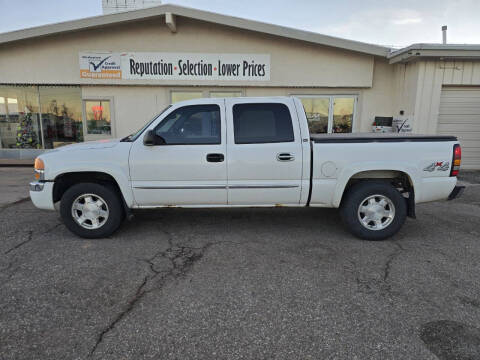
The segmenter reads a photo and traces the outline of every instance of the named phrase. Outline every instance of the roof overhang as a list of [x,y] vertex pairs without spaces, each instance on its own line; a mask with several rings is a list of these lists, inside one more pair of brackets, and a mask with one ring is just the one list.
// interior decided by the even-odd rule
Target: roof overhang
[[422,59],[430,59],[451,60],[458,59],[462,60],[475,59],[480,59],[480,44],[475,44],[414,44],[405,48],[392,52],[387,56],[389,60],[390,64],[399,63],[406,63]]
[[41,26],[0,34],[0,45],[17,41],[78,31],[114,25],[123,23],[162,17],[168,17],[167,25],[172,29],[172,17],[184,17],[251,31],[328,46],[377,56],[386,57],[391,50],[387,47],[370,44],[291,28],[235,17],[169,4],[137,10],[93,17]]

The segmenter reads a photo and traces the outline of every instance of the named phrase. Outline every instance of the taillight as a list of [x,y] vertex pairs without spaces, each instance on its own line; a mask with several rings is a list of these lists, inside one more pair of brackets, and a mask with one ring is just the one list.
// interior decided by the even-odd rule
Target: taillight
[[451,171],[450,176],[457,176],[459,172],[460,168],[461,160],[461,147],[459,144],[455,144],[453,148],[453,155]]

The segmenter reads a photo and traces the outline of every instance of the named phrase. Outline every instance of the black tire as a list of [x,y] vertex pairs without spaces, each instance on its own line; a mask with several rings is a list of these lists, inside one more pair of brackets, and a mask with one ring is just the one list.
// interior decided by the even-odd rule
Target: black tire
[[[96,183],[79,183],[70,187],[63,195],[61,199],[60,209],[60,213],[64,223],[69,230],[80,237],[89,239],[102,238],[109,236],[115,232],[121,224],[124,217],[123,205],[119,194],[113,186],[104,185]],[[99,228],[93,229],[88,229],[78,224],[72,213],[72,205],[76,199],[85,194],[92,194],[101,197],[105,202],[108,207],[108,216],[103,224]]]
[[[397,189],[386,181],[375,181],[362,181],[352,186],[344,196],[340,208],[340,213],[342,220],[350,232],[361,239],[378,241],[387,239],[397,233],[405,222],[407,214],[407,207],[406,200]],[[388,199],[393,203],[394,209],[394,215],[392,220],[383,217],[380,221],[385,223],[386,227],[379,230],[372,230],[363,225],[358,212],[361,205],[367,204],[364,200],[373,195],[380,195]],[[375,226],[374,221],[366,226]],[[390,208],[389,205],[386,205],[387,212]],[[381,198],[374,198],[377,200]]]

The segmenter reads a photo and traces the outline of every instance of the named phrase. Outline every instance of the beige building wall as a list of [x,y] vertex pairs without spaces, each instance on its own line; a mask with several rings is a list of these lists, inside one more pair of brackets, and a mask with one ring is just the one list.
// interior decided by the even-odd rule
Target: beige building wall
[[[393,81],[400,72],[398,66],[390,65],[385,58],[289,39],[183,18],[177,18],[177,33],[172,33],[164,23],[164,18],[143,21],[75,32],[0,45],[0,84],[38,84],[81,85],[83,100],[104,98],[112,100],[113,136],[124,136],[135,131],[171,102],[171,90],[231,90],[240,91],[246,96],[309,95],[355,95],[357,99],[353,132],[369,132],[375,116],[391,116],[395,115],[396,96],[405,96],[398,87],[400,83]],[[116,80],[80,79],[78,54],[85,51],[142,52],[178,52],[271,54],[271,81],[206,81]],[[416,71],[409,71],[408,79],[415,80]],[[405,102],[412,102],[411,95],[407,95]],[[414,86],[409,83],[403,87],[408,88]]]
[[[140,21],[129,24],[121,24],[100,29],[93,29],[21,41],[0,45],[0,83],[71,84],[177,85],[263,86],[362,87],[371,87],[374,62],[374,57],[370,55],[289,39],[183,18],[177,18],[177,33],[172,33],[165,24],[164,19],[159,17],[155,20]],[[124,80],[81,79],[79,69],[79,52],[87,51],[140,52],[167,52],[271,54],[271,81],[244,81]]]
[[353,95],[357,96],[356,112],[352,131],[359,132],[369,132],[375,116],[392,116],[393,96],[393,88],[391,79],[393,75],[393,68],[384,60],[376,58],[373,77],[373,86],[369,88],[362,88],[348,87],[343,88],[321,87],[300,88],[294,87],[243,87],[239,86],[231,87],[199,86],[102,86],[94,85],[82,87],[82,99],[113,98],[114,115],[113,124],[113,135],[118,137],[125,136],[140,128],[143,124],[171,103],[171,91],[200,91],[207,94],[212,91],[240,91],[245,96],[251,97],[266,96],[337,95]]

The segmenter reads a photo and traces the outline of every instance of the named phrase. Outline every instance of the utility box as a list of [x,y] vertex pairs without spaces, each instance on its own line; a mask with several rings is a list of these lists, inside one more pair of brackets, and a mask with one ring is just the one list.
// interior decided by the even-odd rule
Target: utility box
[[372,125],[372,132],[377,133],[389,133],[393,132],[392,126],[393,118],[394,117],[388,117],[376,116],[374,121]]

